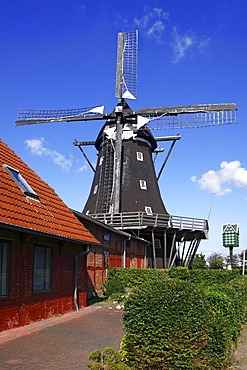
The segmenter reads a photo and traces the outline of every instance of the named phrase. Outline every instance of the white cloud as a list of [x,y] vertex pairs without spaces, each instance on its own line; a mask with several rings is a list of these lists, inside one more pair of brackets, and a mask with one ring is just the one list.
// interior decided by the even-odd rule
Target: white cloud
[[165,27],[164,23],[160,21],[156,21],[153,25],[147,32],[147,33],[149,37],[153,37],[159,43],[161,43],[162,39],[162,33],[164,32],[165,28]]
[[193,182],[197,182],[202,190],[204,190],[215,193],[222,196],[232,191],[232,187],[243,188],[243,189],[247,188],[247,170],[241,166],[240,161],[236,160],[229,162],[224,161],[220,163],[220,168],[218,171],[210,170],[202,175],[198,180],[196,176],[192,176],[191,179]]
[[156,7],[151,10],[150,10],[146,6],[145,11],[145,15],[142,17],[138,19],[139,18],[134,18],[134,24],[140,29],[146,30],[145,31],[147,36],[151,38],[155,39],[156,42],[161,43],[163,39],[163,35],[166,27],[164,21],[164,20],[167,21],[169,17],[169,13],[162,10],[164,9],[160,8],[156,8]]
[[204,52],[209,46],[211,39],[209,36],[208,38],[200,40],[197,46],[198,50],[202,53],[204,53]]
[[189,31],[183,33],[179,32],[177,27],[173,25],[169,12],[164,11],[163,8],[157,8],[155,7],[151,9],[147,7],[145,7],[143,16],[139,18],[134,18],[134,24],[138,29],[143,30],[148,38],[152,38],[156,42],[160,44],[170,44],[174,55],[173,62],[176,63],[185,57],[190,50],[196,51],[202,53],[204,53],[209,46],[211,39],[204,36],[202,37],[193,33]]
[[82,167],[78,168],[77,173],[82,172],[83,172],[88,169],[87,163],[86,165],[85,163]]
[[39,138],[29,140],[25,140],[26,147],[31,150],[31,154],[39,156],[47,156],[51,158],[56,165],[57,165],[64,170],[69,171],[69,170],[73,163],[73,159],[71,155],[68,159],[62,154],[54,150],[50,150],[46,145],[48,144],[43,137]]
[[177,62],[184,57],[186,52],[188,48],[190,48],[195,45],[196,40],[194,35],[189,35],[189,33],[182,35],[179,34],[176,27],[174,27],[173,30],[173,41],[171,44],[174,54],[174,62]]

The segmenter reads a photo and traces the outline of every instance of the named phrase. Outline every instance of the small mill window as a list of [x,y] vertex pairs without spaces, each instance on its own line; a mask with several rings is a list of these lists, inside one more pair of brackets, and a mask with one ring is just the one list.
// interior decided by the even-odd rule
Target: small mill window
[[153,214],[152,209],[150,206],[145,206],[145,211],[148,215],[152,215]]
[[146,190],[147,189],[147,185],[145,180],[140,180],[140,188]]
[[94,189],[93,194],[96,194],[98,190],[98,185],[95,185]]
[[143,161],[143,153],[141,152],[136,152],[138,162],[139,161]]

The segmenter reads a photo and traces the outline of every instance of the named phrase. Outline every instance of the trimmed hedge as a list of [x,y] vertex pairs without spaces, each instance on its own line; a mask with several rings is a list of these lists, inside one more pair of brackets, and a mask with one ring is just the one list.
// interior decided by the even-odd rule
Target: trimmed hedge
[[[109,267],[107,278],[104,283],[102,289],[105,295],[109,297],[112,293],[112,288],[115,294],[118,292],[118,287],[117,285],[121,286],[121,294],[123,291],[123,286],[125,287],[134,288],[141,285],[147,281],[151,281],[156,278],[164,279],[171,278],[175,278],[189,281],[193,283],[205,285],[221,284],[225,284],[233,279],[241,277],[241,272],[238,270],[190,270],[184,267],[175,267],[170,270],[154,269],[121,268],[115,267]],[[110,283],[110,293],[108,287]],[[115,285],[117,287],[111,287]]]
[[204,369],[208,361],[208,355],[203,356],[202,351],[208,344],[210,331],[208,325],[210,321],[210,306],[203,291],[197,285],[192,285],[186,281],[179,281],[175,279],[163,280],[156,279],[151,282],[146,283],[132,292],[125,304],[123,316],[124,325],[127,332],[124,337],[121,346],[121,353],[126,363],[134,369]]
[[124,311],[124,323],[126,330],[126,334],[123,339],[121,352],[126,363],[134,369],[223,369],[227,362],[231,350],[232,342],[237,340],[246,311],[247,303],[247,278],[241,276],[239,270],[190,270],[180,267],[169,270],[128,269],[110,268],[107,279],[104,285],[107,293],[111,284],[116,288],[115,293],[117,293],[117,286],[121,286],[121,295],[124,287],[132,288],[129,297],[125,302]]
[[103,294],[108,297],[117,297],[122,295],[126,287],[130,288],[134,288],[141,285],[147,281],[151,281],[156,278],[163,279],[168,278],[168,274],[167,270],[149,269],[126,268],[126,269],[114,267],[110,267],[108,270],[107,277],[102,287]]

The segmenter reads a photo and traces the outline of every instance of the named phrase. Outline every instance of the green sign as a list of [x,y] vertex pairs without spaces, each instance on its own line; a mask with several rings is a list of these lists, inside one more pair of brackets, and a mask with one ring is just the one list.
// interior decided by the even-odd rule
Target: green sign
[[225,247],[239,247],[239,229],[238,224],[226,224],[228,225],[223,225],[222,229],[223,245]]

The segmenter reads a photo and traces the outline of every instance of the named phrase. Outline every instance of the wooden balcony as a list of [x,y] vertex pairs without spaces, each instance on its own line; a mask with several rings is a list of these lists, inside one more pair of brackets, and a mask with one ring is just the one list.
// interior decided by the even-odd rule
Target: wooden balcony
[[89,216],[96,219],[101,222],[118,229],[133,229],[156,228],[163,228],[169,230],[179,230],[190,231],[194,232],[197,231],[205,233],[207,236],[208,228],[208,224],[207,220],[195,218],[175,216],[155,213],[151,214],[147,214],[146,212],[127,212],[123,213],[113,214],[108,213],[96,214],[90,214]]

